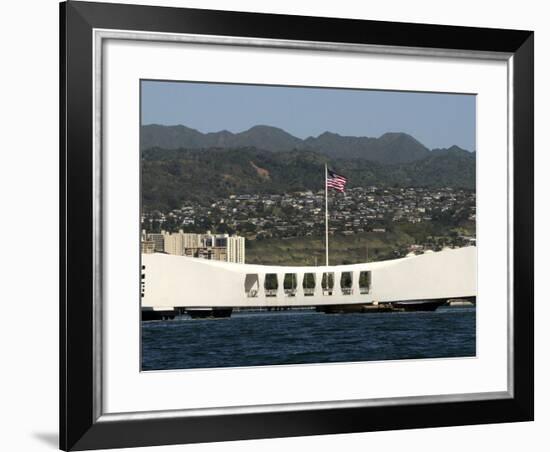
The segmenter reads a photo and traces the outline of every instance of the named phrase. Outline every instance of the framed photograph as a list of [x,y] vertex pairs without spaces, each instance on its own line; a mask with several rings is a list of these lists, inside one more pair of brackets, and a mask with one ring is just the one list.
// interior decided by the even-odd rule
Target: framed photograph
[[60,446],[64,451],[519,421],[534,419],[533,357],[533,32],[84,2],[61,3],[61,155]]

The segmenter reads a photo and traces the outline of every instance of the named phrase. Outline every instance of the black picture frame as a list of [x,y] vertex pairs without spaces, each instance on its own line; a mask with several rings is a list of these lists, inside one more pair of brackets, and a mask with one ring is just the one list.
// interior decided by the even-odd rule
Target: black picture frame
[[[60,143],[60,407],[60,449],[71,450],[141,446],[341,433],[491,423],[529,421],[534,419],[534,189],[533,185],[534,151],[534,32],[525,31],[263,14],[69,1],[60,5]],[[471,51],[503,52],[513,57],[513,188],[513,261],[511,265],[513,302],[512,316],[513,336],[512,389],[508,397],[484,400],[455,400],[436,403],[415,402],[377,406],[283,411],[201,416],[124,419],[105,419],[97,413],[94,386],[98,382],[94,372],[95,351],[94,338],[94,281],[93,126],[93,28],[247,37]]]

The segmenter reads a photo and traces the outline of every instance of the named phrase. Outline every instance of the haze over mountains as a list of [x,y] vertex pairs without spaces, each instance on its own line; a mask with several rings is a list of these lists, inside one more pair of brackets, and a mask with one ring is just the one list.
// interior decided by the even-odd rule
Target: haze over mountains
[[328,132],[301,140],[276,127],[257,126],[240,133],[223,132],[205,133],[183,126],[146,125],[141,128],[142,198],[144,210],[168,210],[180,207],[185,201],[208,202],[231,194],[284,193],[307,190],[322,190],[324,186],[324,163],[348,177],[348,188],[370,185],[408,187],[446,187],[475,189],[475,153],[466,151],[456,146],[445,149],[430,150],[410,135],[403,133],[387,133],[378,138],[342,136]]
[[[330,132],[325,132],[316,137],[310,137],[303,139],[294,136],[279,128],[262,125],[258,125],[239,133],[233,133],[225,130],[220,132],[206,133],[181,125],[169,126],[152,124],[141,126],[141,149],[159,148],[166,149],[208,149],[215,148],[222,149],[253,148],[276,152],[282,152],[296,150],[308,150],[320,152],[329,157],[341,159],[357,159],[368,160],[386,164],[407,163],[423,159],[431,155],[431,151],[425,146],[413,137],[404,133],[386,133],[378,138],[366,137],[343,136]],[[453,152],[468,152],[453,145]],[[437,153],[444,153],[446,149],[438,149]]]

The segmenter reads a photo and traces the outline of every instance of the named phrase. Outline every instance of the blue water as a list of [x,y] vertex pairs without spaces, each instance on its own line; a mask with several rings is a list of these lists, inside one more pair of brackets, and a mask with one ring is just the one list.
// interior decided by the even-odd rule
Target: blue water
[[476,356],[475,323],[475,307],[440,307],[434,312],[417,312],[350,314],[325,314],[311,311],[255,312],[234,313],[229,319],[208,320],[193,320],[186,316],[178,317],[174,320],[142,322],[142,370],[155,370],[270,365],[431,358]]

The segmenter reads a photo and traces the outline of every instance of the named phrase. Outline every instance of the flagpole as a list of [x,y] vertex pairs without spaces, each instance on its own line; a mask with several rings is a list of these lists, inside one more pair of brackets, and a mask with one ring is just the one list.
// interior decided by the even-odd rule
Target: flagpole
[[328,210],[328,172],[327,165],[325,162],[325,236],[326,234],[325,241],[326,264],[327,267],[329,265],[328,242],[328,223],[329,219]]

